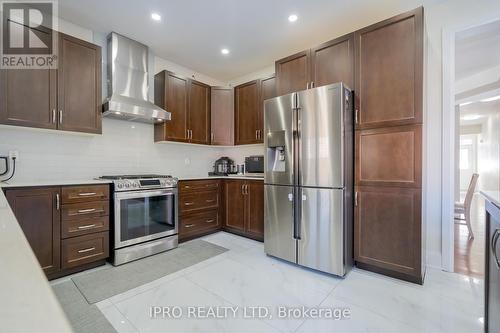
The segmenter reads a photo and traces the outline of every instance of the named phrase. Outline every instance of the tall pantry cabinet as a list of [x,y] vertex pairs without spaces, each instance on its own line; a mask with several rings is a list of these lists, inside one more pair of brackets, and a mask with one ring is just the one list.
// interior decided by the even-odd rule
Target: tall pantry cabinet
[[354,245],[355,261],[359,267],[418,283],[423,283],[424,261],[422,242],[422,146],[424,29],[422,8],[411,11],[362,29],[355,33],[355,124],[355,232]]

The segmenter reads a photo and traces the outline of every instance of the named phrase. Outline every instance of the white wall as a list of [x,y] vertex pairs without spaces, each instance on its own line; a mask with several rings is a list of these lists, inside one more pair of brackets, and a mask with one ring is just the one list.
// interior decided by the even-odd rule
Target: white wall
[[491,190],[496,191],[500,190],[500,103],[498,103],[498,108],[496,114],[490,114],[486,119],[482,127],[483,131],[479,136],[478,151],[478,162],[479,184],[481,190]]

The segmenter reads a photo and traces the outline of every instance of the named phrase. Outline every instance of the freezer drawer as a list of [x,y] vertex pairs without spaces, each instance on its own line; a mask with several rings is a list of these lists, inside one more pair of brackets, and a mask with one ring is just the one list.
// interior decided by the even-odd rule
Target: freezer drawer
[[487,262],[486,273],[486,314],[487,318],[486,327],[487,328],[486,332],[500,332],[500,208],[487,201],[486,206],[487,226],[489,239],[487,242],[487,253],[486,258]]
[[264,223],[265,227],[264,238],[264,246],[266,254],[273,256],[292,262],[296,263],[296,242],[294,238],[293,199],[293,187],[289,186],[285,186],[265,185],[265,189],[264,193],[265,197]]
[[301,204],[301,218],[299,228],[300,232],[297,244],[298,260],[298,264],[307,267],[340,276],[345,276],[344,257],[344,234],[343,199],[344,191],[337,189],[309,188],[300,188],[299,196]]

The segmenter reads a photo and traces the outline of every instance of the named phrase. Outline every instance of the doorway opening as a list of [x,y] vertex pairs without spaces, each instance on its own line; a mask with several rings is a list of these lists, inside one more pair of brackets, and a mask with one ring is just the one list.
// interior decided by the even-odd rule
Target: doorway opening
[[484,198],[478,192],[483,191],[500,191],[500,21],[496,21],[455,33],[454,102],[455,106],[454,177],[454,213],[453,218],[454,254],[454,272],[477,278],[484,278],[485,234]]

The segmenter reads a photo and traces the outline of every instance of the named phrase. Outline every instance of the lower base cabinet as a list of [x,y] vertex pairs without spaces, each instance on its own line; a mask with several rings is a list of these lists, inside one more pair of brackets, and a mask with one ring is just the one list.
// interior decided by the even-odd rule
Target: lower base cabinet
[[109,185],[95,185],[93,186],[38,187],[5,189],[5,194],[10,206],[43,270],[49,279],[55,278],[80,271],[103,263],[109,256]]
[[225,215],[223,229],[247,237],[257,240],[263,241],[264,237],[264,186],[262,181],[238,180],[224,180],[224,197]]
[[181,242],[222,230],[260,241],[264,239],[264,188],[263,181],[258,181],[234,179],[213,180],[192,180],[179,182],[179,241]]

